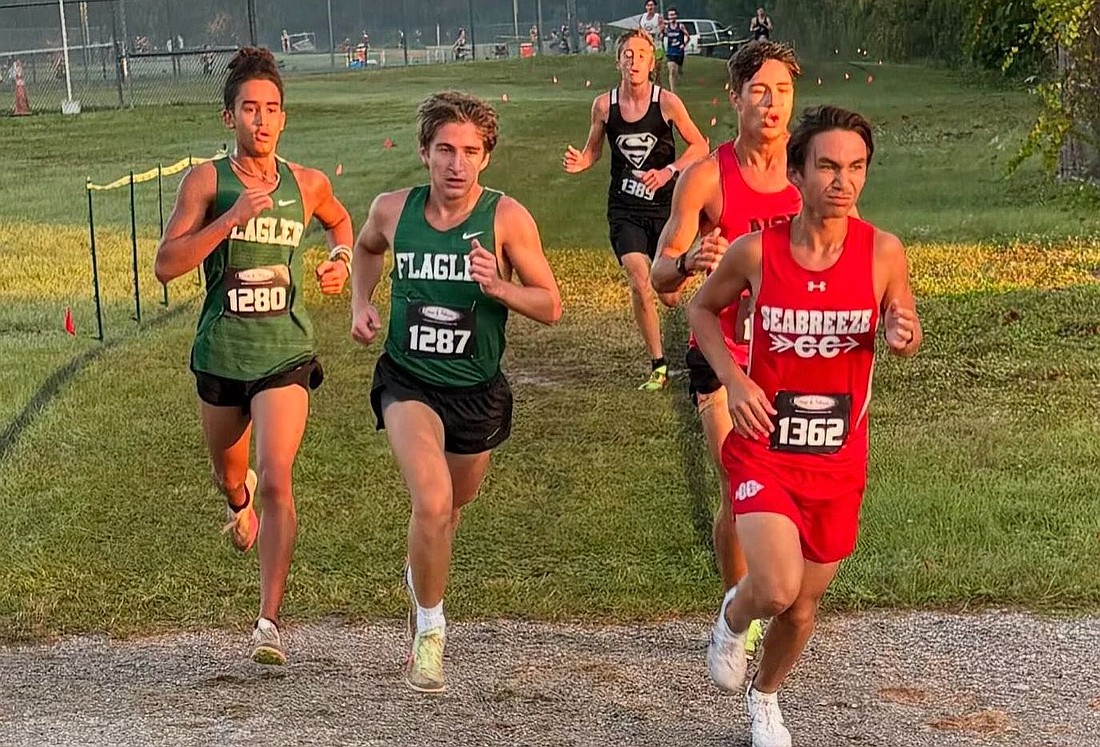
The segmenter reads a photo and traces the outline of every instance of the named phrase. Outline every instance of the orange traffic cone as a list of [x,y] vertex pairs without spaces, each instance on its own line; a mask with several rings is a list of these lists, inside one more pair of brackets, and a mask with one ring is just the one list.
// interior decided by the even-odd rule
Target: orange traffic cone
[[13,64],[15,72],[15,104],[13,110],[13,115],[28,115],[31,113],[24,80],[22,61],[16,60]]

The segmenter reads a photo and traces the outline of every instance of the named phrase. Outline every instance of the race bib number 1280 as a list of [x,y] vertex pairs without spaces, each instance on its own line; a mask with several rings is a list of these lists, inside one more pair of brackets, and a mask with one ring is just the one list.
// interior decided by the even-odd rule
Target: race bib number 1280
[[406,314],[407,343],[408,351],[413,357],[439,359],[472,358],[475,352],[475,334],[474,315],[472,309],[458,309],[444,306],[409,302]]
[[227,268],[224,275],[225,301],[225,310],[228,315],[244,318],[268,317],[288,313],[291,280],[289,267],[285,265],[255,267],[246,269]]
[[771,449],[786,452],[816,454],[830,454],[838,452],[847,439],[850,421],[851,395],[811,394],[781,391],[776,393],[774,405],[776,411],[775,428],[771,436]]

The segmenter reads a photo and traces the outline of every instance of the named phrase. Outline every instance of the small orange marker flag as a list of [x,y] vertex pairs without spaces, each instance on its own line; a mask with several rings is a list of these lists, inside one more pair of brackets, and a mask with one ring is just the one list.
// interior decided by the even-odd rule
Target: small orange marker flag
[[71,310],[71,308],[67,307],[65,312],[64,321],[64,327],[66,332],[70,335],[75,336],[76,334],[75,325]]

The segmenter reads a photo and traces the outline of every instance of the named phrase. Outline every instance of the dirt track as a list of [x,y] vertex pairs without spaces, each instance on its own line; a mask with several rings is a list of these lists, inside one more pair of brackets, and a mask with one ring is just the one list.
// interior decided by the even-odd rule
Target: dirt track
[[[281,669],[259,667],[244,659],[245,636],[223,631],[126,641],[91,638],[70,639],[51,646],[0,648],[0,745],[417,745],[435,744],[626,745],[750,745],[740,698],[720,693],[706,678],[704,659],[708,621],[695,619],[651,627],[600,627],[515,623],[452,623],[448,645],[449,693],[432,697],[411,693],[401,681],[402,629],[395,621],[352,627],[334,622],[289,629],[292,664]],[[780,701],[797,745],[937,745],[1100,746],[1100,618],[1059,621],[1019,614],[990,612],[977,616],[890,613],[826,618]]]

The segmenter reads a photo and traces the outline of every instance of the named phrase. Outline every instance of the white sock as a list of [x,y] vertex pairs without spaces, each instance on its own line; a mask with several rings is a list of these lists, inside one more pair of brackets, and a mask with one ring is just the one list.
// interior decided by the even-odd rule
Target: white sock
[[425,631],[438,628],[445,632],[446,624],[445,618],[443,612],[443,603],[442,601],[433,607],[427,609],[417,604],[417,631]]

